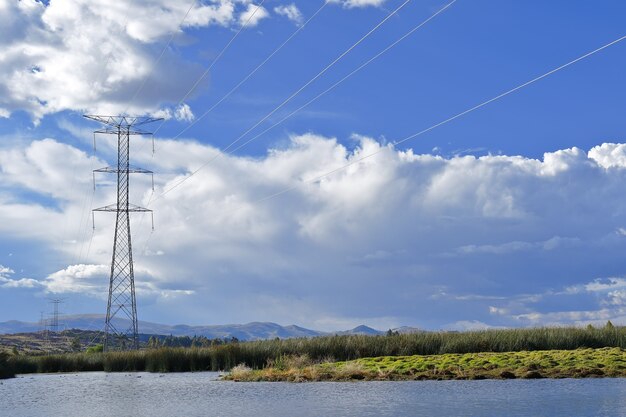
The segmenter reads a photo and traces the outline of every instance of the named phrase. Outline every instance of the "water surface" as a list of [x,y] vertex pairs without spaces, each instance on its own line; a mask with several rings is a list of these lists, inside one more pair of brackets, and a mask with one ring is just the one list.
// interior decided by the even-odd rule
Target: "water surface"
[[556,417],[589,416],[626,417],[626,379],[601,379],[444,381],[325,383],[239,383],[218,381],[216,373],[153,374],[147,373],[97,373],[26,375],[14,379],[2,381],[0,385],[0,416],[29,417],[78,416],[82,417],[235,416],[450,416],[537,416]]

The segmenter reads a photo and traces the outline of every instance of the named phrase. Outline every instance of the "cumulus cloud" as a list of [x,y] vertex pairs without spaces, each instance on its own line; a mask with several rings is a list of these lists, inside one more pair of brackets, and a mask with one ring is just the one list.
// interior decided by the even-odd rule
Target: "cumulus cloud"
[[[288,145],[270,150],[265,156],[256,158],[222,155],[169,193],[161,195],[220,152],[209,145],[161,139],[158,147],[167,159],[138,155],[135,162],[157,171],[155,194],[151,199],[148,180],[133,176],[133,202],[155,209],[156,231],[151,235],[147,218],[133,217],[134,242],[138,289],[170,303],[174,320],[184,320],[187,314],[205,314],[216,321],[267,320],[331,327],[358,321],[426,327],[485,325],[494,326],[614,319],[622,316],[624,285],[615,271],[626,270],[622,257],[626,241],[616,230],[626,227],[626,200],[623,196],[626,146],[604,144],[587,151],[575,148],[546,153],[542,159],[500,155],[444,157],[398,149],[363,136],[355,136],[356,145],[350,149],[335,138],[311,134],[293,135]],[[70,167],[41,182],[27,173],[33,166],[44,172],[56,155],[72,154],[78,171],[88,174],[77,183],[91,194],[88,166],[97,162],[84,153],[49,138],[25,146],[0,150],[1,183],[0,214],[9,221],[0,223],[0,234],[39,240],[68,258],[89,246],[89,257],[38,280],[50,291],[98,292],[108,284],[112,218],[98,217],[95,234],[68,233],[65,224],[75,225],[84,213],[84,195],[67,191],[66,179],[73,176]],[[91,207],[108,204],[116,197],[111,180],[98,188]],[[309,180],[374,152],[379,154],[313,182]],[[52,198],[56,204],[44,204],[17,191],[23,189]],[[605,276],[618,276],[609,280],[595,280]]]
[[[64,295],[78,294],[102,300],[106,300],[108,292],[108,286],[110,270],[110,265],[82,264],[75,264],[55,272],[42,279],[22,278],[16,279],[9,276],[16,274],[12,269],[0,266],[0,288],[9,289],[23,288],[34,289],[45,294]],[[160,299],[170,300],[195,294],[194,290],[175,288],[170,288],[166,285],[157,285],[151,278],[149,271],[135,268],[136,280],[136,293],[139,300]]]
[[279,15],[284,16],[297,25],[301,25],[303,21],[303,16],[301,12],[295,4],[291,3],[292,4],[278,6],[274,8],[274,12]]
[[[108,296],[108,284],[110,272],[110,265],[82,264],[76,264],[52,273],[43,280],[36,281],[37,286],[43,288],[46,292],[56,294],[65,294],[78,293],[104,299]],[[136,280],[136,293],[139,298],[157,296],[157,297],[170,298],[182,295],[190,295],[195,294],[193,290],[162,288],[152,282],[149,271],[144,270],[140,267],[135,269],[135,274],[139,279]]]
[[57,294],[62,293],[80,293],[93,296],[97,296],[104,297],[108,292],[108,284],[107,280],[110,270],[110,266],[104,265],[90,265],[81,264],[77,265],[71,265],[64,269],[55,272],[51,274],[40,284],[45,287],[48,292]]
[[590,150],[589,154],[589,158],[595,161],[600,166],[607,169],[614,168],[623,169],[626,165],[626,144],[605,143],[604,144],[597,146]]
[[[188,4],[176,0],[132,1],[51,0],[48,4],[35,0],[12,1],[2,0],[0,18],[0,71],[4,75],[0,81],[0,117],[9,117],[13,111],[22,110],[30,113],[36,122],[45,115],[67,110],[110,113],[127,111],[133,113],[154,113],[162,103],[178,101],[202,71],[201,66],[185,61],[170,47],[157,67],[154,64],[163,44],[172,33],[180,33],[187,27],[232,26],[251,15],[253,4],[243,0],[215,0],[205,3],[197,2],[190,11],[182,26],[178,27],[188,9]],[[250,23],[254,25],[269,14],[263,9],[258,11]],[[123,16],[134,16],[130,20]]]

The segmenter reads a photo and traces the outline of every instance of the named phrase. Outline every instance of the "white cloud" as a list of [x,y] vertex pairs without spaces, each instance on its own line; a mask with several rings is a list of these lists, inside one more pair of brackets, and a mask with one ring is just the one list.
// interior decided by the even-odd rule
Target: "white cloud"
[[194,120],[195,116],[192,111],[189,105],[182,103],[176,110],[175,114],[175,118],[180,121],[185,121],[189,122]]
[[[3,11],[0,15],[0,72],[4,75],[0,81],[0,117],[8,118],[13,111],[24,110],[31,114],[35,123],[45,115],[67,110],[74,110],[95,113],[152,113],[158,111],[162,103],[178,101],[203,71],[200,67],[182,59],[173,47],[169,48],[156,67],[154,63],[162,45],[172,33],[181,33],[185,28],[217,25],[226,27],[238,25],[242,18],[247,18],[253,5],[243,0],[213,0],[205,4],[197,1],[180,29],[178,26],[188,9],[188,3],[174,0],[136,1],[124,0],[112,2],[101,0],[53,0],[47,5],[36,0],[10,1],[2,0]],[[265,9],[260,9],[251,21],[252,27],[269,15]],[[134,95],[142,85],[141,94]]]
[[[76,264],[55,272],[41,281],[31,280],[32,286],[42,288],[45,292],[53,294],[70,294],[75,293],[87,295],[95,298],[106,299],[108,292],[108,286],[110,271],[110,265],[82,264]],[[135,268],[135,276],[139,278],[135,282],[137,298],[154,297],[168,299],[174,299],[181,296],[193,295],[195,291],[191,290],[162,287],[153,282],[149,271],[141,268]]]
[[[540,160],[514,156],[459,156],[448,158],[399,150],[366,137],[355,136],[356,147],[351,151],[334,139],[311,134],[293,135],[289,144],[256,158],[222,155],[170,193],[158,196],[219,153],[219,149],[193,142],[162,140],[157,144],[164,159],[138,154],[135,163],[156,170],[156,191],[151,208],[155,209],[156,231],[150,235],[149,218],[132,217],[138,292],[172,303],[172,314],[208,314],[216,321],[269,320],[330,327],[361,321],[394,327],[405,323],[425,328],[453,323],[498,325],[595,319],[620,316],[623,305],[623,278],[593,280],[619,267],[626,241],[615,232],[626,223],[626,198],[622,193],[626,170],[607,168],[595,151],[586,152],[575,148],[548,153]],[[114,202],[115,190],[110,179],[93,194],[90,175],[91,165],[107,164],[50,138],[0,150],[0,231],[4,238],[32,239],[67,257],[69,266],[38,281],[47,292],[75,291],[92,295],[107,287],[113,217],[98,216],[92,242],[86,213],[89,209]],[[150,199],[149,178],[132,177],[132,201],[145,206]],[[304,182],[375,151],[381,153],[313,183]],[[573,304],[555,311],[548,304],[558,298],[560,304]],[[267,200],[261,199],[290,187],[295,190]],[[76,167],[55,164],[70,155]],[[83,258],[88,245],[91,249],[87,258],[72,262],[82,250]],[[469,296],[448,296],[444,294],[473,294]],[[137,138],[139,147],[148,139]]]
[[37,280],[26,278],[18,279],[14,279],[8,278],[15,273],[12,269],[4,266],[0,264],[0,288],[33,288],[39,285]]
[[162,108],[156,111],[151,113],[151,116],[157,118],[162,118],[166,120],[169,120],[173,118],[180,121],[193,121],[195,118],[195,116],[189,105],[185,103],[181,103],[178,107],[174,109],[167,107]]
[[618,289],[626,289],[626,279],[622,278],[610,278],[606,279],[597,279],[583,286],[584,290],[590,292],[605,292]]
[[341,3],[344,7],[349,8],[374,7],[378,7],[383,5],[386,0],[327,0],[331,3]]
[[0,275],[1,277],[5,277],[9,275],[14,273],[15,272],[11,269],[0,264]]
[[517,241],[504,243],[495,245],[491,244],[485,245],[468,245],[460,247],[456,253],[465,254],[507,254],[515,252],[540,249],[547,251],[549,251],[564,247],[572,246],[580,244],[580,238],[567,238],[556,236],[547,240],[539,242],[527,242]]
[[605,305],[618,306],[625,306],[626,308],[626,290],[619,290],[615,291],[611,291],[607,294],[607,298],[604,302]]
[[35,288],[40,286],[39,281],[32,279],[27,278],[15,279],[11,279],[0,276],[0,287],[7,288]]
[[251,3],[247,5],[247,9],[240,14],[238,21],[241,26],[245,25],[248,27],[253,27],[257,26],[260,21],[268,17],[269,17],[269,13],[264,7]]
[[107,279],[110,272],[110,266],[104,265],[90,265],[81,264],[77,265],[71,265],[64,269],[53,273],[46,278],[42,283],[48,292],[53,293],[81,293],[89,295],[98,295],[101,297],[108,292]]
[[626,168],[626,144],[605,143],[591,149],[589,152],[589,158],[594,160],[598,165],[607,169],[612,168]]
[[[25,148],[19,149],[0,149],[0,178],[2,186],[13,185],[20,186],[39,193],[51,196],[62,201],[74,199],[77,190],[91,183],[89,176],[93,164],[99,162],[72,146],[60,143],[52,139],[45,139],[40,141],[34,141]],[[59,163],[62,161],[68,161],[68,163]],[[98,163],[104,165],[104,161]]]
[[303,22],[303,16],[301,12],[295,4],[291,3],[292,4],[278,6],[274,8],[274,12],[279,15],[287,17],[291,21],[297,25],[301,25]]
[[443,327],[447,330],[460,331],[466,331],[487,330],[496,328],[496,327],[489,325],[480,321],[474,320],[461,320],[445,326]]

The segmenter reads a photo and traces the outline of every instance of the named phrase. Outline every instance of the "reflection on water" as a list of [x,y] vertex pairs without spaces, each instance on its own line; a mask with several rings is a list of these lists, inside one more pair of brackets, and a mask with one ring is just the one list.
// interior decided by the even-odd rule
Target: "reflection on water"
[[446,416],[539,416],[554,417],[589,416],[626,417],[626,379],[462,381],[369,382],[347,383],[238,383],[217,381],[217,373],[151,374],[146,373],[118,374],[93,373],[50,375],[26,375],[0,383],[0,416],[14,417],[91,416],[145,417],[168,416]]

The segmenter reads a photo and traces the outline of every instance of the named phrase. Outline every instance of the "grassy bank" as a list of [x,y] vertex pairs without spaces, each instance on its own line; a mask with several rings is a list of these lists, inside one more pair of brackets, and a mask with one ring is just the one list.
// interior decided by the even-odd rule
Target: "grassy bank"
[[306,355],[311,360],[317,362],[324,360],[345,361],[371,357],[455,354],[489,352],[509,352],[551,350],[572,350],[582,348],[602,348],[609,347],[626,348],[626,328],[607,326],[603,328],[545,328],[478,331],[457,333],[445,332],[427,332],[401,335],[379,336],[333,336],[302,339],[271,340],[235,343],[199,348],[170,348],[146,349],[134,352],[81,353],[41,356],[18,355],[10,357],[8,363],[17,373],[103,371],[115,372],[134,371],[169,372],[220,370],[228,370],[241,363],[252,369],[261,369],[281,358]]
[[243,365],[237,366],[225,379],[236,381],[286,381],[293,382],[326,381],[383,380],[444,380],[538,378],[625,377],[626,377],[626,350],[617,348],[511,352],[499,353],[477,353],[365,358],[344,362],[312,364],[309,358],[305,356],[284,358],[277,364],[258,370],[253,370]]

